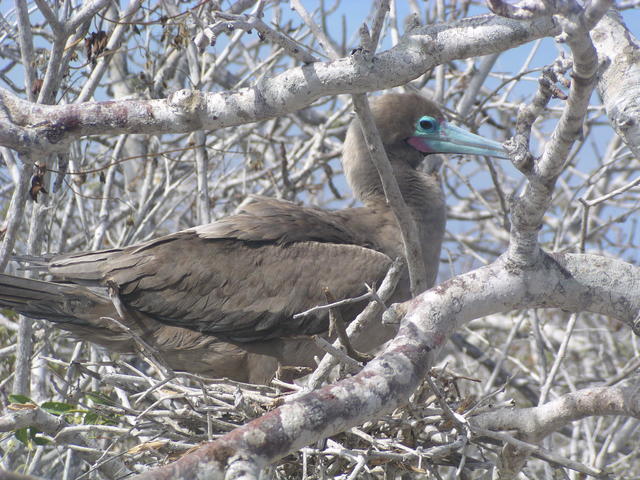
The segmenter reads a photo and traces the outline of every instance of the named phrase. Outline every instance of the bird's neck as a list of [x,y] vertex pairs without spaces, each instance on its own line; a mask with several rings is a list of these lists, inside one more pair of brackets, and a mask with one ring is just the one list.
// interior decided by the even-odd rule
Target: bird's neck
[[[430,175],[416,170],[412,166],[413,159],[401,158],[392,150],[388,150],[389,159],[400,190],[418,229],[419,239],[427,272],[427,279],[430,286],[434,284],[437,276],[440,252],[444,233],[446,217],[445,205],[442,190],[438,178],[434,175]],[[366,206],[377,210],[390,210],[384,192],[377,170],[369,159],[352,159],[347,172],[347,179],[354,192],[355,196]],[[419,156],[417,163],[422,160],[419,152],[415,152]],[[401,242],[399,231],[397,241]]]

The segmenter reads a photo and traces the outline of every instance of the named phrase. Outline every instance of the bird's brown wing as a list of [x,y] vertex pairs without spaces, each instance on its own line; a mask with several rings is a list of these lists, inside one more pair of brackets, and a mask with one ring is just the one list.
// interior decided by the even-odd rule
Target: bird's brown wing
[[[139,346],[132,334],[139,337],[163,358],[172,369],[215,377],[228,377],[235,380],[269,384],[278,366],[278,359],[258,352],[254,352],[189,329],[165,325],[143,315],[135,315],[120,319],[111,300],[82,286],[55,283],[18,277],[0,273],[0,307],[12,309],[29,317],[53,321],[57,327],[72,333],[75,337],[104,347],[111,351],[132,354],[139,352]],[[289,360],[303,365],[307,357],[300,355]],[[118,324],[111,319],[118,319]],[[121,324],[129,330],[122,329]]]
[[[251,196],[249,202],[243,206],[238,214],[223,218],[215,222],[197,227],[193,229],[203,238],[232,238],[249,241],[270,241],[282,244],[307,241],[316,241],[325,243],[350,244],[362,246],[369,246],[369,239],[358,230],[353,228],[340,212],[333,212],[320,209],[300,206],[291,202],[260,196]],[[352,209],[357,211],[367,209]]]
[[[388,256],[365,247],[353,244],[354,238],[345,233],[345,243],[338,243],[341,230],[348,231],[348,226],[342,225],[327,212],[317,211],[315,215],[300,215],[293,241],[274,234],[274,230],[291,233],[295,230],[283,228],[283,216],[275,214],[278,205],[262,206],[271,210],[274,215],[244,213],[207,226],[198,227],[127,248],[56,257],[50,264],[50,272],[62,279],[104,285],[115,284],[126,307],[168,324],[193,329],[232,341],[245,342],[288,336],[314,334],[327,330],[327,313],[293,320],[292,315],[325,302],[323,288],[327,287],[336,299],[353,297],[365,292],[364,282],[375,283],[382,279],[391,263]],[[301,211],[300,207],[290,209],[294,214]],[[323,228],[329,232],[322,241]]]

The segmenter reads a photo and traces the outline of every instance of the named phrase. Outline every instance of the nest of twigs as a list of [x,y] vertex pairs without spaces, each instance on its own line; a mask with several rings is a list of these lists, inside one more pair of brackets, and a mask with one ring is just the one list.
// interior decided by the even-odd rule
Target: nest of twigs
[[[250,385],[222,379],[210,379],[183,373],[167,376],[147,363],[131,357],[99,362],[62,360],[45,356],[53,386],[63,402],[40,402],[9,395],[5,400],[14,424],[4,435],[4,455],[24,457],[25,466],[37,455],[41,457],[38,465],[47,465],[47,472],[36,469],[30,473],[48,478],[63,478],[70,468],[80,475],[88,473],[99,478],[117,478],[173,462],[191,450],[261,416],[304,391],[304,378],[290,385],[276,379],[272,386]],[[413,478],[438,478],[444,467],[461,473],[490,467],[484,458],[484,449],[492,447],[481,439],[470,440],[451,413],[468,413],[470,409],[493,408],[489,404],[464,393],[464,384],[476,380],[443,369],[432,371],[429,379],[412,395],[409,404],[383,417],[306,447],[285,457],[270,467],[271,478],[397,478],[407,473]],[[337,369],[333,377],[344,375]]]

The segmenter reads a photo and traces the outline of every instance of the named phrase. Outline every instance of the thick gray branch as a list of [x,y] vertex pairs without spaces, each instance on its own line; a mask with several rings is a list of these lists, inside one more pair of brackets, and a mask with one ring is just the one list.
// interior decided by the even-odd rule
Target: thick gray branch
[[598,387],[581,390],[567,394],[557,399],[537,407],[513,409],[505,409],[481,414],[470,419],[473,425],[492,430],[516,430],[520,437],[529,441],[536,442],[550,434],[559,430],[567,424],[591,416],[614,415],[622,415],[640,418],[640,398],[637,385],[625,387],[620,386],[610,387]]
[[50,106],[33,104],[15,97],[6,90],[0,90],[0,144],[18,150],[40,149],[49,151],[65,149],[65,144],[74,138],[87,135],[129,133],[171,133],[228,127],[265,119],[299,110],[322,96],[344,93],[361,93],[406,84],[436,65],[453,60],[498,52],[546,36],[556,35],[559,31],[554,22],[547,18],[526,22],[519,22],[488,15],[469,18],[446,25],[428,26],[414,29],[394,48],[376,55],[371,62],[365,63],[349,58],[297,67],[264,81],[258,86],[214,94],[185,90],[177,91],[166,99],[142,101],[130,100]]
[[592,32],[592,39],[597,50],[600,63],[597,88],[601,97],[612,126],[631,150],[636,158],[640,158],[640,51],[637,39],[627,29],[618,13],[612,10],[599,22]]
[[[583,124],[592,91],[596,84],[597,55],[589,35],[590,21],[596,20],[604,14],[610,3],[605,1],[591,3],[586,10],[560,16],[563,32],[559,38],[570,46],[573,57],[573,72],[570,93],[561,117],[553,132],[542,156],[527,176],[529,181],[522,195],[514,204],[512,211],[512,224],[509,254],[511,260],[521,265],[525,265],[535,262],[538,254],[538,232],[545,214],[550,204],[556,181],[566,164],[571,148],[582,134]],[[566,0],[566,6],[568,10],[573,4],[570,0]]]

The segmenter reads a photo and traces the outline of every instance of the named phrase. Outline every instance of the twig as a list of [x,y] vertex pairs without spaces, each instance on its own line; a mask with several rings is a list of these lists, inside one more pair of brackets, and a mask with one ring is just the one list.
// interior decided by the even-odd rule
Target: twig
[[340,54],[333,44],[333,43],[314,21],[311,15],[307,11],[299,0],[291,0],[291,6],[300,16],[304,22],[311,30],[318,41],[321,44],[325,51],[332,60],[336,60],[342,56]]
[[[136,332],[125,324],[114,318],[110,317],[101,317],[101,320],[107,320],[113,323],[119,327],[131,337],[139,348],[140,354],[150,361],[151,364],[165,377],[171,378],[175,377],[175,373],[168,365],[158,350],[153,347],[147,342]],[[124,311],[123,306],[117,295],[110,295],[114,300],[114,306],[123,320],[126,318],[130,318],[130,316],[123,317]]]
[[352,370],[358,371],[362,368],[362,364],[339,349],[335,347],[323,338],[317,335],[313,337],[315,344],[338,360],[343,364],[348,367]]
[[417,295],[428,288],[425,267],[417,227],[405,202],[400,191],[375,124],[366,96],[362,94],[357,94],[352,96],[355,110],[358,116],[366,144],[369,150],[371,159],[379,173],[386,198],[395,216],[401,231],[409,272],[412,295]]
[[266,39],[281,47],[287,54],[305,64],[315,63],[320,60],[307,51],[306,47],[288,36],[271,28],[255,15],[247,16],[236,15],[223,12],[217,12],[215,16],[228,21],[226,22],[217,24],[210,28],[215,43],[215,36],[224,30],[231,30],[238,28],[248,32],[254,29],[257,31],[261,39]]
[[[351,340],[357,339],[363,329],[370,327],[371,322],[382,314],[382,307],[380,302],[372,301],[367,306],[351,323],[347,329],[347,334]],[[399,258],[394,261],[377,292],[377,295],[384,301],[390,298],[396,287],[402,273],[404,266],[404,260]],[[301,392],[305,393],[311,390],[318,388],[336,364],[336,358],[326,354],[307,381],[307,388]],[[296,394],[287,399],[292,400],[296,398]],[[334,347],[338,348],[338,343],[334,342]]]
[[369,300],[373,298],[371,291],[357,297],[350,298],[332,302],[328,303],[325,305],[318,305],[307,310],[293,315],[293,318],[296,319],[300,318],[314,314],[318,312],[332,309],[351,304],[360,303],[364,301]]
[[[330,308],[329,313],[330,321],[329,336],[331,337],[334,332],[336,334],[340,342],[345,349],[347,354],[359,362],[365,363],[374,358],[370,355],[359,352],[353,348],[346,331],[345,327],[345,323],[340,310],[337,308]],[[336,301],[328,288],[324,288],[324,295],[328,302]]]
[[507,443],[519,450],[529,452],[533,454],[537,457],[545,460],[552,464],[565,467],[591,476],[598,477],[603,476],[605,472],[599,469],[594,469],[583,464],[548,451],[539,446],[519,440],[510,435],[505,433],[497,432],[474,426],[472,423],[471,430],[477,435],[484,436]]

